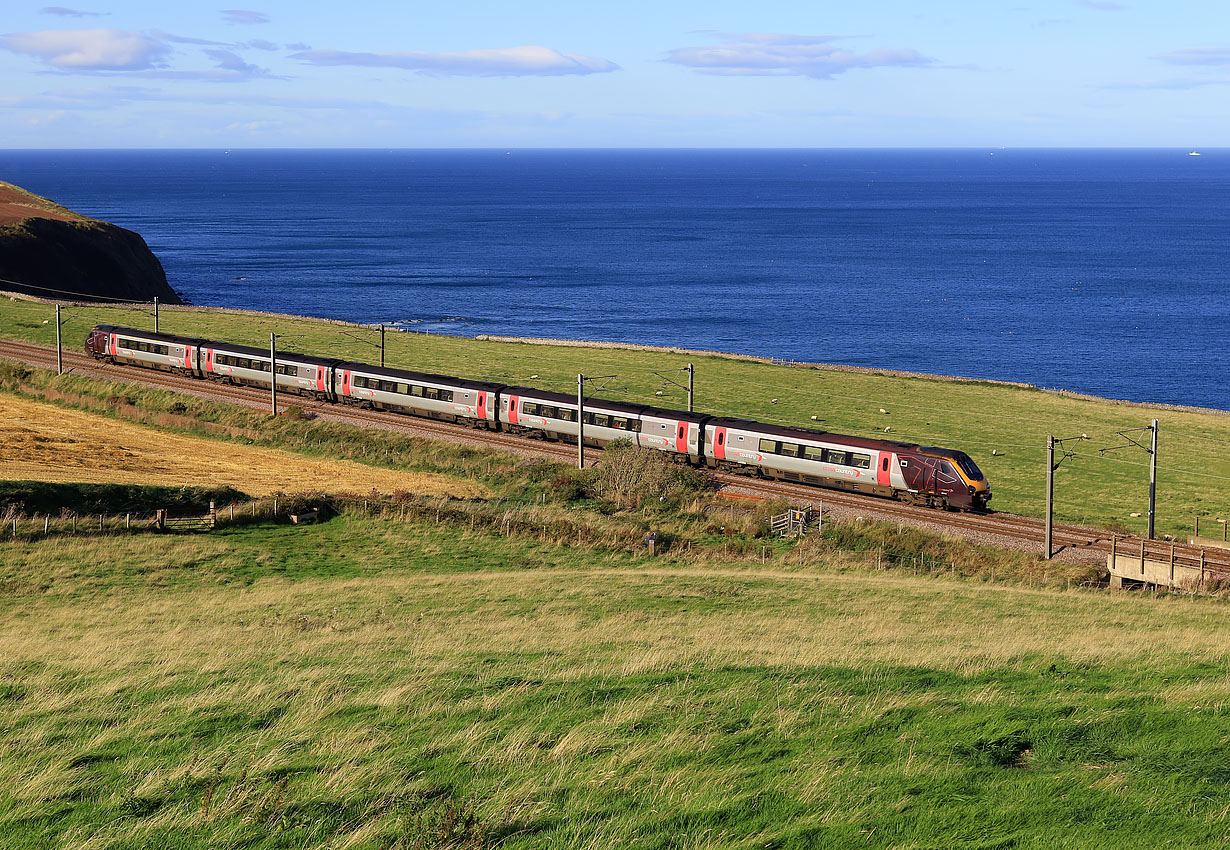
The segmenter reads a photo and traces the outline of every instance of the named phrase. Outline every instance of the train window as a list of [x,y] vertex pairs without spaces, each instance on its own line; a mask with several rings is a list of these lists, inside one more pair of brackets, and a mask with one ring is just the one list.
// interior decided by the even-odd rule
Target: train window
[[410,389],[411,389],[411,395],[417,397],[422,397],[424,394],[424,388],[419,385],[412,385]]
[[824,449],[814,446],[805,446],[803,449],[803,457],[809,460],[821,462],[823,461]]
[[941,482],[948,484],[956,483],[960,480],[953,465],[947,461],[943,461],[939,464],[938,477]]
[[888,471],[889,461],[889,457],[885,456],[882,460],[882,471]]
[[725,432],[719,432],[717,439],[718,445],[723,445],[724,443]]
[[840,465],[849,465],[848,452],[829,449],[825,451],[825,462]]
[[403,383],[398,383],[396,391],[401,394],[405,395],[409,394],[409,388],[407,384]]
[[601,427],[609,427],[610,423],[610,416],[607,414],[594,414],[593,419],[593,425]]
[[367,379],[363,376],[353,375],[351,381],[352,386],[362,388],[367,386]]
[[640,432],[642,429],[642,422],[638,419],[629,419],[629,430],[636,432]]
[[870,455],[851,453],[849,462],[851,466],[863,469],[869,469],[871,459]]
[[558,411],[556,407],[547,405],[542,405],[540,408],[540,415],[546,418],[558,418]]
[[535,403],[527,402],[523,402],[521,412],[524,415],[537,415],[538,411],[538,405]]
[[780,454],[789,457],[798,457],[800,452],[800,445],[782,442],[780,450]]
[[428,399],[439,400],[439,389],[432,387],[424,387],[424,397]]
[[777,453],[777,445],[776,441],[765,439],[761,439],[759,442],[759,451],[763,453]]
[[558,411],[558,418],[564,421],[575,421],[576,416],[573,410],[565,408],[560,408]]
[[622,417],[611,417],[611,427],[620,430],[627,430],[628,420]]
[[983,475],[980,469],[969,456],[962,452],[958,452],[953,455],[955,460],[971,481],[979,481],[983,480]]
[[448,402],[452,401],[454,397],[454,392],[451,390],[443,389],[439,391],[440,400]]

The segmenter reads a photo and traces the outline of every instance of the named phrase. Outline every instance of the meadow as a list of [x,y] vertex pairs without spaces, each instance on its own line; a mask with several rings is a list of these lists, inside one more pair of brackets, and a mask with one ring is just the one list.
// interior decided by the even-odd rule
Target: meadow
[[[494,342],[389,331],[385,340],[388,365],[575,392],[576,375],[614,376],[594,386],[593,395],[678,407],[687,404],[680,373],[666,373],[692,362],[696,367],[695,409],[851,434],[888,437],[967,450],[982,467],[994,487],[994,508],[1036,516],[1043,514],[1046,435],[1073,439],[1064,445],[1073,452],[1056,471],[1056,518],[1136,534],[1145,530],[1148,490],[1148,454],[1128,438],[1147,443],[1147,425],[1159,419],[1158,534],[1189,534],[1194,518],[1225,519],[1230,471],[1230,416],[1217,412],[1130,405],[1011,385],[805,368],[691,354]],[[278,334],[285,349],[378,363],[378,330],[303,318],[244,315],[214,310],[162,308],[161,330],[267,347],[271,331]],[[28,301],[0,300],[0,335],[55,345],[54,306]],[[66,309],[63,330],[65,344],[79,350],[91,326],[106,323],[152,328],[152,316],[147,310],[91,306]]]
[[875,557],[811,540],[808,557],[697,559],[562,544],[455,523],[347,510],[319,526],[241,525],[208,534],[0,542],[0,843],[7,848],[231,847],[1070,848],[1219,847],[1230,828],[1230,725],[1224,600],[1054,589],[875,570]]

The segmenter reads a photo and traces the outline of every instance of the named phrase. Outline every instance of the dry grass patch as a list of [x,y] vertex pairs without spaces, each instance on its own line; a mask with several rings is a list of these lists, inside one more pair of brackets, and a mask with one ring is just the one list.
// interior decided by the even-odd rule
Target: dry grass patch
[[419,494],[470,497],[485,495],[481,486],[440,475],[379,469],[353,462],[315,459],[280,450],[239,445],[184,435],[8,395],[0,397],[0,464],[5,478],[15,480],[183,486],[231,486],[256,496],[282,492],[320,491],[383,492],[405,491]]

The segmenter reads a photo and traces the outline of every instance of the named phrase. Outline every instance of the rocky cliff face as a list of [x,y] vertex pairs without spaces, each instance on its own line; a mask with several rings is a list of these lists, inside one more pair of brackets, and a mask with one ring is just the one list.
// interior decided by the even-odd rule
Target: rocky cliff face
[[139,234],[108,223],[87,218],[9,184],[0,183],[0,290],[17,291],[51,299],[152,301],[155,296],[163,303],[184,303],[169,285],[163,267]]

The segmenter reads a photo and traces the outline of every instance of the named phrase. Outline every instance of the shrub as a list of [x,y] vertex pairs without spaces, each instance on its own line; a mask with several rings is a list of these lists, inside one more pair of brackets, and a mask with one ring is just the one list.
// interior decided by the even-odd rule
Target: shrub
[[630,441],[618,440],[607,445],[599,463],[591,472],[590,487],[594,495],[621,508],[633,508],[650,502],[675,501],[715,489],[713,477],[706,472],[675,463],[661,452],[648,449],[638,449]]

